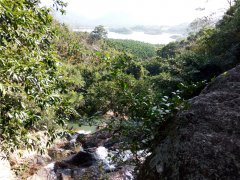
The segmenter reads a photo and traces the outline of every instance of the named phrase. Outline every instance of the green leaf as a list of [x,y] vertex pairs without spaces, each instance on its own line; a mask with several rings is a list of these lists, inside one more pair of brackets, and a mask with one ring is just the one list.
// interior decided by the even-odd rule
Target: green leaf
[[4,97],[6,95],[6,91],[3,84],[0,83],[0,91],[2,96]]

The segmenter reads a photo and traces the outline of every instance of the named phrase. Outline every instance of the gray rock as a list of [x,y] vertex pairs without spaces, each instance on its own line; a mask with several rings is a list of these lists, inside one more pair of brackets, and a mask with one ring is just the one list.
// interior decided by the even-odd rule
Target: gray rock
[[142,167],[138,176],[138,180],[181,179],[191,179],[195,180],[214,179],[222,179],[231,180],[240,179],[240,66],[237,67],[219,76],[204,89],[200,95],[194,98],[189,101],[190,105],[189,109],[179,113],[177,117],[160,129],[159,133],[159,137],[156,137],[156,146],[154,149],[153,153],[146,161]]
[[79,134],[77,138],[76,139],[77,142],[82,144],[83,149],[95,148],[96,147],[102,146],[110,148],[111,147],[120,142],[120,140],[117,140],[113,138],[114,134],[105,129],[102,129],[92,134],[89,134],[85,135]]
[[6,158],[5,154],[0,152],[0,180],[12,180],[14,179],[14,175],[12,174],[14,174],[11,169],[10,163],[9,162]]
[[89,167],[96,163],[96,161],[97,161],[95,157],[92,153],[84,152],[86,151],[81,151],[69,157],[65,160],[56,162],[54,166],[55,172],[58,169],[63,169],[77,167]]
[[32,176],[27,178],[27,180],[57,180],[57,177],[55,173],[53,167],[54,169],[54,163],[52,163],[44,167],[39,170]]

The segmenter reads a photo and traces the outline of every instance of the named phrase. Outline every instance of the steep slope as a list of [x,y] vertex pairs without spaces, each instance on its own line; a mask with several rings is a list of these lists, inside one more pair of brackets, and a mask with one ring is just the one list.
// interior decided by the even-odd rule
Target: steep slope
[[140,172],[138,178],[139,180],[170,179],[230,179],[232,180],[240,178],[240,66],[237,67],[219,76],[204,89],[200,95],[190,100],[190,108],[178,114],[178,115],[170,124],[167,130],[166,129],[159,132],[158,142],[154,150],[154,153],[147,159]]

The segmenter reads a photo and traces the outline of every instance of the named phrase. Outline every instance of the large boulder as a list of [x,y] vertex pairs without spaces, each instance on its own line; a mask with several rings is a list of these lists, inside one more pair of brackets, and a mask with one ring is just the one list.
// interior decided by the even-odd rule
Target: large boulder
[[176,118],[163,127],[159,132],[159,137],[156,137],[156,145],[151,156],[148,157],[141,169],[137,179],[142,180],[179,179],[227,179],[231,180],[240,179],[240,66],[237,67],[219,76],[204,89],[199,96],[194,98],[189,101],[190,107],[186,110],[178,114]]

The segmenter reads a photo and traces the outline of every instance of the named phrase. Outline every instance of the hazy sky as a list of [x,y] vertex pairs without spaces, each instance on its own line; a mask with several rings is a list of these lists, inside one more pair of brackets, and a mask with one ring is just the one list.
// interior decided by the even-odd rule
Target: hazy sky
[[[195,18],[210,14],[213,12],[217,12],[217,14],[222,14],[228,7],[227,0],[65,0],[68,4],[67,11],[67,15],[64,17],[57,17],[70,23],[85,25],[85,26],[92,25],[90,26],[102,24],[106,26],[112,26],[117,25],[121,26],[132,25],[175,25],[187,22],[192,22]],[[206,8],[202,11],[196,10],[198,8]],[[44,4],[51,0],[43,0]]]

